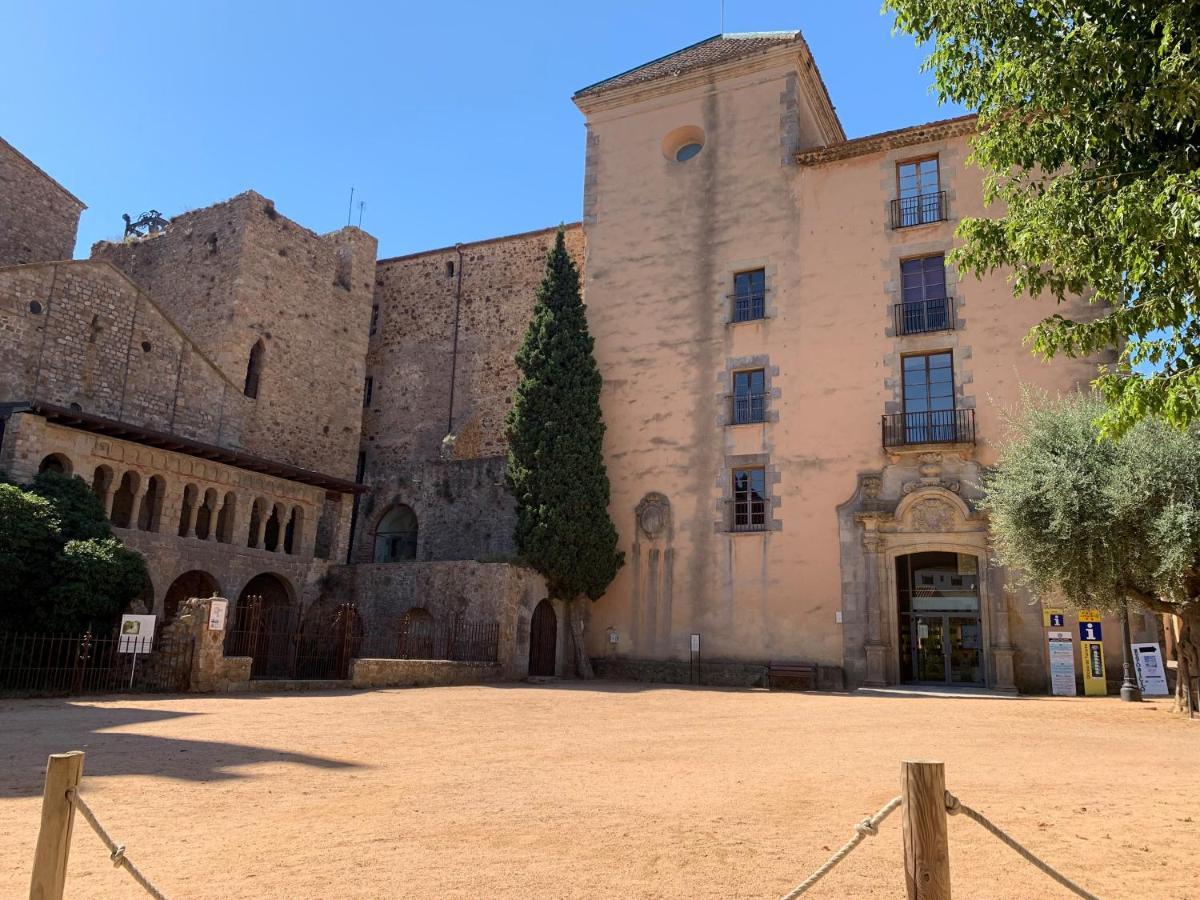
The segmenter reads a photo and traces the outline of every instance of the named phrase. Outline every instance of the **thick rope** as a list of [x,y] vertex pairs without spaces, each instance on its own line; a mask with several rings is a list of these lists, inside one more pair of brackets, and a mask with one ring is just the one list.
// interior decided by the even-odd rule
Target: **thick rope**
[[125,846],[116,843],[98,821],[89,807],[75,789],[71,788],[67,792],[67,798],[81,815],[83,816],[105,845],[110,854],[110,859],[115,867],[124,867],[137,883],[155,900],[167,900],[164,896],[137,868],[125,855]]
[[1085,900],[1098,900],[1098,898],[1039,858],[979,812],[963,803],[951,792],[945,791],[946,812],[951,815],[963,814],[977,823],[1036,867],[1064,887]]
[[878,826],[897,808],[901,805],[902,797],[897,795],[873,815],[856,824],[854,835],[820,867],[802,883],[781,898],[781,900],[793,900],[806,892],[839,863],[868,836],[875,836],[878,832]]

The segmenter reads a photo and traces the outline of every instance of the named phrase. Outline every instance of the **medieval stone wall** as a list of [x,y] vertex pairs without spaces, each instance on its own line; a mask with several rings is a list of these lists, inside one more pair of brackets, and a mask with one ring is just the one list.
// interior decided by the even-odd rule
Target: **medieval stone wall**
[[72,259],[79,217],[85,206],[7,142],[0,138],[0,266],[36,262]]

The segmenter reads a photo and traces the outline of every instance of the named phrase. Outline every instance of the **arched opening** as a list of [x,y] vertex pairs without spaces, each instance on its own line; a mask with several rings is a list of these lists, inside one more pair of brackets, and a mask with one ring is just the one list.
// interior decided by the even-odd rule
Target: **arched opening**
[[267,520],[264,532],[263,545],[265,549],[272,552],[276,552],[279,548],[281,533],[281,522],[280,507],[276,505],[272,507],[270,516]]
[[284,532],[283,551],[288,554],[294,554],[300,549],[302,534],[303,510],[297,506],[292,508],[288,522]]
[[180,537],[188,536],[197,501],[198,489],[195,484],[188,484],[185,488],[181,509],[178,533]]
[[259,390],[265,352],[264,342],[260,339],[252,348],[249,355],[244,390],[245,397],[257,398]]
[[165,491],[165,480],[160,476],[155,475],[150,478],[138,514],[138,528],[143,531],[156,532],[160,530],[161,513]]
[[532,676],[554,676],[556,672],[557,640],[557,618],[552,604],[548,599],[544,599],[537,605],[531,618],[530,635],[529,667],[528,674]]
[[113,483],[113,472],[111,468],[105,465],[101,465],[96,468],[93,476],[92,489],[93,493],[105,508],[107,513],[109,495],[112,489]]
[[59,453],[53,453],[43,458],[38,469],[39,474],[49,472],[61,475],[68,476],[72,474],[73,468],[69,458],[63,454]]
[[133,471],[125,471],[113,499],[111,519],[112,524],[117,527],[127,528],[131,527],[134,511],[134,502],[140,482],[140,475]]
[[381,519],[376,529],[374,559],[375,563],[383,563],[416,559],[418,527],[417,516],[408,505],[400,504],[388,510]]
[[227,656],[249,656],[253,658],[251,673],[254,678],[290,678],[294,667],[298,622],[292,602],[293,593],[287,581],[274,573],[262,573],[251,579],[239,594],[232,628],[226,632],[225,651]]
[[217,495],[215,489],[210,488],[205,491],[203,501],[197,510],[195,525],[195,537],[204,540],[210,539],[212,529]]
[[212,575],[202,570],[191,570],[179,576],[167,590],[164,600],[163,614],[164,622],[170,622],[176,617],[180,605],[184,600],[196,597],[210,597],[220,592],[218,583]]
[[985,679],[983,635],[979,585],[979,558],[972,554],[940,551],[905,554],[895,559],[899,637],[899,672],[901,681],[919,683],[983,684]]
[[227,492],[225,496],[217,518],[216,529],[216,539],[223,543],[231,543],[233,538],[234,519],[236,511],[236,495],[232,492]]
[[249,524],[247,542],[247,546],[251,548],[257,548],[259,544],[260,532],[263,526],[263,520],[265,501],[261,498],[256,498],[252,505]]
[[435,656],[433,650],[434,640],[434,620],[429,611],[421,607],[415,607],[410,609],[401,617],[397,637],[397,656],[401,659],[431,659]]

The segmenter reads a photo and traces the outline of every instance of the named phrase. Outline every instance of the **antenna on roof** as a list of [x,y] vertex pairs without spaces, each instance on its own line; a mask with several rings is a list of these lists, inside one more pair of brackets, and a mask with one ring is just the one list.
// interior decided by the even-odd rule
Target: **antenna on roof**
[[348,210],[347,223],[347,227],[350,226],[353,209],[353,204],[355,188],[352,186],[350,190],[350,198]]
[[721,0],[720,5],[720,34],[725,34],[725,0]]

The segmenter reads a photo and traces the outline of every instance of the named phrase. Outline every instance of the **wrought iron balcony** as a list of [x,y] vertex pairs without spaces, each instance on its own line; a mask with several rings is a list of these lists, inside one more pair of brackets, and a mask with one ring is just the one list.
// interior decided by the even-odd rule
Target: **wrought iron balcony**
[[894,229],[910,227],[947,220],[947,203],[945,190],[937,192],[898,198],[891,201],[891,222]]
[[746,292],[733,295],[733,322],[737,323],[756,320],[765,318],[765,291],[760,291]]
[[932,444],[974,444],[976,440],[974,409],[955,409],[882,415],[882,442],[885,449]]
[[731,422],[735,425],[763,423],[766,419],[765,414],[767,394],[763,393],[756,394],[743,394],[730,397],[732,410]]
[[898,335],[906,335],[941,331],[954,329],[953,302],[951,297],[944,297],[912,302],[905,302],[894,305],[895,328]]

